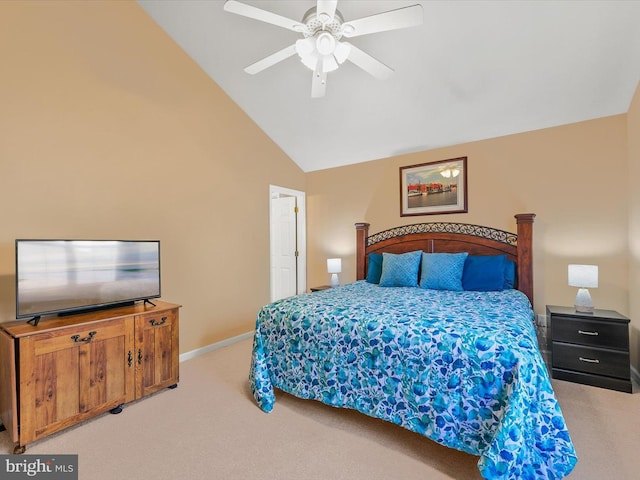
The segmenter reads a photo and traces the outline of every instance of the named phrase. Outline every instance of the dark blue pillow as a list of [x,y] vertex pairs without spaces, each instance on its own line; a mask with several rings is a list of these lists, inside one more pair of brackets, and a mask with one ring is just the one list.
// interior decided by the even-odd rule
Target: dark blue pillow
[[504,282],[503,289],[513,289],[515,286],[515,278],[516,266],[515,262],[505,257],[505,261]]
[[368,254],[368,263],[366,280],[368,283],[379,284],[382,271],[382,262],[383,258],[382,254],[374,253]]
[[505,267],[506,255],[486,255],[474,256],[470,255],[466,258],[462,278],[462,286],[464,290],[485,291],[498,291],[504,289],[505,279]]

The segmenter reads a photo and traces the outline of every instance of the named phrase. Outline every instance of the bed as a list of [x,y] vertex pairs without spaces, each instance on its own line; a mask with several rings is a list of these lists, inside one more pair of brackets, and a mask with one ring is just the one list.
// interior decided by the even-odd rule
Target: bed
[[[534,214],[517,214],[517,234],[488,227],[457,223],[433,222],[398,227],[369,236],[367,223],[356,224],[356,281],[340,287],[282,299],[264,307],[258,312],[249,379],[256,402],[264,412],[272,411],[275,401],[274,389],[336,407],[349,408],[399,425],[444,445],[478,456],[478,469],[485,479],[560,479],[570,473],[578,460],[538,346],[533,315],[532,235]],[[417,285],[413,272],[419,256]]]

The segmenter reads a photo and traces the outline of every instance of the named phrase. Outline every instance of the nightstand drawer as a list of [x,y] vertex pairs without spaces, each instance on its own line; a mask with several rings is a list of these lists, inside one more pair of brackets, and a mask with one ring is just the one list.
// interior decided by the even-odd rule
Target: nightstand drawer
[[552,340],[554,341],[625,350],[629,350],[628,323],[617,323],[594,320],[578,319],[570,318],[559,316],[552,316],[551,326],[552,328]]
[[552,345],[552,357],[553,367],[562,369],[571,370],[625,379],[630,379],[630,360],[628,352],[581,346],[562,343],[558,343],[554,341]]

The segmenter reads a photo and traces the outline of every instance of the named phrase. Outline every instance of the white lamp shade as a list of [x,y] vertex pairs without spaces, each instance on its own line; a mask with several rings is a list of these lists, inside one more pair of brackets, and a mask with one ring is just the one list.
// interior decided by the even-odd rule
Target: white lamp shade
[[327,267],[328,273],[341,273],[341,259],[339,258],[333,258],[331,259],[327,259]]
[[570,264],[568,267],[568,282],[569,286],[584,288],[598,288],[598,265],[582,265]]

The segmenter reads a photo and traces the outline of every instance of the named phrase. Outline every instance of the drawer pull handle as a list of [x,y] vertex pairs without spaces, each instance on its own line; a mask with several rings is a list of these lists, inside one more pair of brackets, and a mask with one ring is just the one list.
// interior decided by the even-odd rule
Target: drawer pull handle
[[579,360],[583,362],[598,364],[601,362],[597,359],[593,359],[581,357],[579,357]]
[[578,333],[582,335],[594,336],[598,336],[599,334],[598,332],[578,330]]
[[79,343],[87,343],[91,341],[96,334],[98,332],[94,331],[90,331],[92,332],[89,332],[88,336],[84,338],[80,338],[80,335],[74,335],[70,337],[74,342]]
[[160,322],[156,322],[156,320],[154,319],[152,319],[148,322],[150,322],[151,326],[160,326],[167,322],[167,317],[165,316],[166,317],[162,317]]

